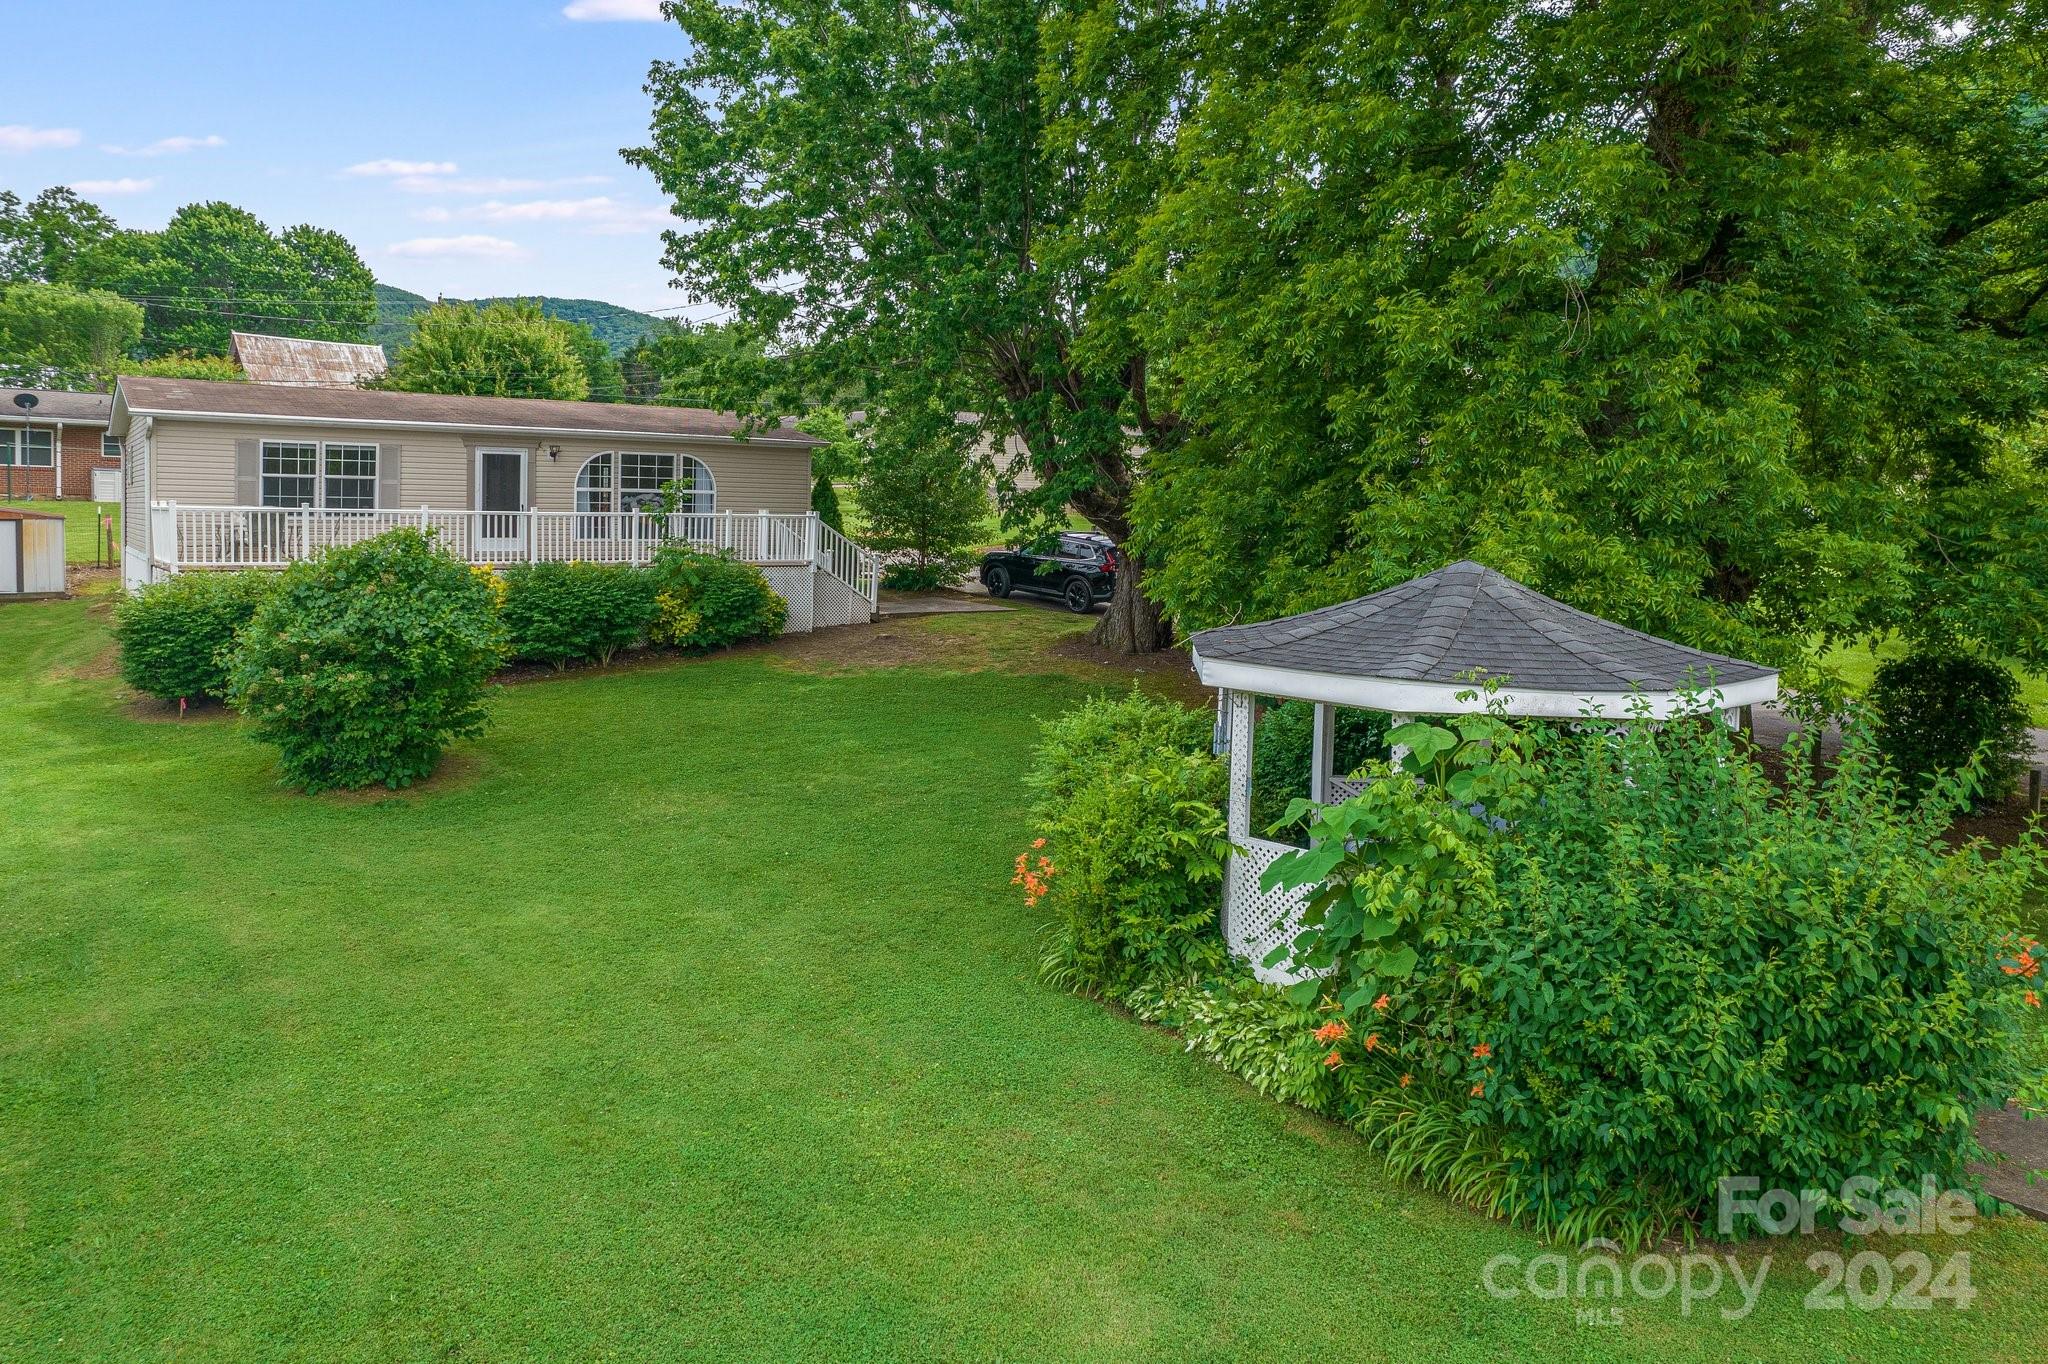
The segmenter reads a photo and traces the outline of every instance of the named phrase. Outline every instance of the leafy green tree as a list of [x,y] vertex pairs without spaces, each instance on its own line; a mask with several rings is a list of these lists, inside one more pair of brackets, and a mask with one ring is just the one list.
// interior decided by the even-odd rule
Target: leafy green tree
[[1792,664],[1820,637],[1891,630],[1959,637],[2036,662],[2048,659],[2048,583],[2039,417],[2048,367],[2048,123],[2039,94],[2042,17],[2034,5],[1619,3],[1579,6],[1318,1],[1218,10],[1198,105],[1180,132],[1181,171],[1114,279],[1118,295],[1146,299],[1135,325],[1184,438],[1158,447],[1135,513],[1160,593],[1189,626],[1322,605],[1470,555],[1588,609],[1695,644]]
[[949,409],[929,409],[917,414],[901,412],[865,434],[865,448],[853,481],[863,523],[861,540],[893,561],[885,568],[884,585],[923,590],[946,585],[967,569],[969,551],[990,508],[985,488],[969,447],[972,430],[957,421]]
[[621,366],[608,347],[586,323],[554,319],[564,329],[564,336],[584,368],[589,387],[587,400],[599,402],[625,402],[625,385]]
[[395,355],[381,386],[404,391],[579,400],[590,396],[590,380],[570,325],[545,317],[533,301],[475,305],[441,302],[418,317],[412,340]]
[[72,280],[77,258],[113,236],[117,229],[112,217],[65,186],[47,188],[30,201],[24,201],[11,190],[0,191],[0,283],[41,282],[67,282]]
[[[905,430],[933,434],[932,412],[979,414],[980,435],[1021,437],[1038,482],[1004,482],[1005,513],[1014,525],[1050,522],[1071,506],[1114,537],[1125,538],[1142,449],[1173,443],[1178,425],[1151,397],[1146,356],[1133,345],[1132,298],[1104,289],[1136,240],[1137,223],[1171,170],[1172,120],[1189,87],[1180,70],[1187,21],[1177,13],[1133,16],[1149,42],[1118,45],[1118,59],[1096,63],[1093,50],[1122,31],[1115,15],[1070,17],[1046,0],[972,0],[956,7],[908,7],[871,0],[685,0],[672,11],[691,41],[689,58],[653,67],[654,123],[651,145],[625,155],[657,176],[686,226],[671,233],[667,261],[694,296],[729,306],[753,343],[712,370],[719,405],[774,412],[823,400],[868,412],[892,458],[910,459]],[[1135,652],[1163,645],[1168,629],[1143,587],[1144,556],[1130,554],[1098,637]],[[947,433],[924,456],[947,487],[959,440]]]
[[205,354],[226,354],[231,330],[361,342],[376,313],[372,274],[345,238],[326,229],[298,225],[276,235],[249,212],[219,201],[182,207],[161,232],[120,231],[82,252],[72,266],[75,276],[145,304],[144,354],[152,356],[184,351]]
[[851,431],[843,414],[832,408],[820,408],[807,415],[798,425],[800,430],[825,442],[823,446],[813,450],[811,464],[813,476],[811,507],[824,523],[845,534],[845,527],[837,486],[838,481],[852,478],[860,467],[862,446]]
[[231,357],[220,355],[196,355],[189,352],[178,352],[143,360],[124,363],[121,367],[121,374],[138,376],[238,382],[247,378],[238,364]]
[[84,291],[57,284],[17,283],[0,296],[0,364],[13,382],[106,388],[129,351],[141,339],[143,310],[111,293],[96,290]]

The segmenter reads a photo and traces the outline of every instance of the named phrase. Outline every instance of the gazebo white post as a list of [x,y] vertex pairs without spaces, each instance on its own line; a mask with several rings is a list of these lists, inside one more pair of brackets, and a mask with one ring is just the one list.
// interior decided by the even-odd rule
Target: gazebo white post
[[1318,804],[1328,803],[1331,780],[1334,776],[1334,707],[1330,703],[1316,702],[1313,708],[1313,731],[1309,799]]
[[[1411,714],[1391,711],[1388,715],[1388,730],[1392,731],[1410,722],[1414,718]],[[1403,761],[1410,751],[1406,745],[1396,744],[1390,746],[1390,761],[1397,766]]]
[[1227,833],[1232,842],[1242,844],[1251,838],[1251,802],[1253,727],[1253,698],[1249,693],[1227,690],[1222,693],[1229,748],[1229,782],[1227,820]]

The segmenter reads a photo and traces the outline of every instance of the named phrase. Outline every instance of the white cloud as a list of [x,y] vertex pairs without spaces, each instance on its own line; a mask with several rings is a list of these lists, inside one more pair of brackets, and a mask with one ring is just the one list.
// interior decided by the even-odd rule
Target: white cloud
[[664,20],[659,0],[573,0],[562,9],[563,16],[573,21],[619,21],[660,22]]
[[162,138],[143,146],[131,148],[115,145],[102,145],[102,151],[117,155],[156,156],[170,154],[181,154],[195,150],[217,148],[226,145],[226,140],[218,135],[195,136],[185,135],[175,135]]
[[38,128],[26,125],[11,125],[0,125],[0,152],[26,152],[46,149],[74,147],[82,140],[80,130],[67,128]]
[[121,177],[116,179],[82,180],[75,181],[71,187],[80,194],[105,196],[138,193],[152,189],[157,182],[154,178]]
[[480,233],[443,237],[423,237],[395,243],[387,248],[387,254],[396,257],[425,258],[463,258],[508,261],[524,259],[528,253],[519,244],[497,237]]
[[416,193],[499,194],[531,192],[547,189],[607,183],[610,177],[603,175],[589,175],[548,179],[499,177],[451,177],[439,174],[413,174],[400,176],[391,182],[395,188]]
[[493,200],[455,210],[439,206],[424,208],[413,216],[425,222],[449,222],[458,218],[495,223],[556,223],[581,225],[590,234],[621,235],[667,227],[677,221],[665,207],[625,203],[607,195],[570,199],[542,199],[518,201]]
[[422,161],[382,158],[354,164],[343,171],[344,175],[364,177],[413,177],[454,175],[458,169],[456,163],[448,161]]

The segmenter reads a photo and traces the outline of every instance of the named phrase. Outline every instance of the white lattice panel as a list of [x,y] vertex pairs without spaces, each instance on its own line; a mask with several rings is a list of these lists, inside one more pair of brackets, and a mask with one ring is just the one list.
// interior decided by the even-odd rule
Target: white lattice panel
[[1347,800],[1361,793],[1367,784],[1365,780],[1337,777],[1331,777],[1328,783],[1328,803],[1333,804]]
[[781,566],[769,565],[761,569],[771,588],[784,597],[788,605],[787,619],[783,628],[783,633],[809,633],[814,627],[812,587],[813,571],[801,566]]
[[1318,973],[1294,970],[1290,965],[1266,966],[1263,961],[1277,947],[1290,943],[1302,929],[1301,915],[1309,897],[1308,891],[1260,890],[1260,877],[1279,855],[1297,850],[1289,846],[1258,839],[1238,840],[1244,851],[1232,857],[1226,872],[1224,922],[1225,945],[1237,956],[1247,961],[1259,980],[1288,986]]
[[818,628],[832,626],[868,623],[872,615],[870,602],[867,598],[830,573],[821,570],[814,575],[814,621]]

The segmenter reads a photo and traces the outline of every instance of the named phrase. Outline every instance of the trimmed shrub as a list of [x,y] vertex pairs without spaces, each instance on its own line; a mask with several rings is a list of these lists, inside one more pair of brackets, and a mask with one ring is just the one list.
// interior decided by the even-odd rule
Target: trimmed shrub
[[286,776],[309,791],[373,785],[404,786],[429,774],[449,741],[481,733],[487,719],[485,687],[505,652],[493,585],[415,530],[401,528],[291,566],[280,575],[277,590],[263,602],[240,638],[229,674],[228,700],[255,722],[257,738],[278,746]]
[[658,645],[693,651],[724,647],[751,639],[772,637],[780,633],[787,619],[787,602],[770,587],[761,569],[726,556],[701,553],[677,544],[662,547],[649,569],[654,609],[648,635]]
[[1994,857],[1941,840],[1969,776],[1940,779],[1925,805],[1907,805],[1859,726],[1824,786],[1799,762],[1783,792],[1719,724],[1632,725],[1616,733],[1482,732],[1490,717],[1472,718],[1465,734],[1417,724],[1395,735],[1419,750],[1408,770],[1424,780],[1380,782],[1318,823],[1319,852],[1298,855],[1279,877],[1321,882],[1303,959],[1337,942],[1329,999],[1345,1028],[1332,1030],[1356,1122],[1404,1169],[1571,1240],[1602,1234],[1632,1243],[1710,1228],[1721,1178],[1751,1175],[1764,1187],[1837,1192],[1854,1176],[1887,1188],[1968,1187],[1975,1111],[2001,1105],[2023,1086],[2022,1021],[2038,1003],[2038,964],[2010,917],[2048,868],[2035,834]]
[[1014,879],[1033,908],[1044,902],[1052,917],[1051,942],[1041,966],[1047,979],[1070,988],[1118,997],[1150,977],[1220,967],[1223,953],[1213,930],[1227,845],[1223,824],[1224,766],[1209,753],[1206,714],[1134,694],[1122,701],[1094,700],[1048,725],[1030,781],[1040,797],[1035,812],[1039,837],[1017,860]]
[[575,562],[545,562],[504,569],[505,596],[501,609],[511,657],[549,664],[559,670],[574,662],[609,663],[614,654],[643,640],[655,613],[653,579],[645,572],[628,566]]
[[261,570],[238,572],[184,572],[145,587],[137,594],[122,598],[115,607],[114,628],[120,647],[123,680],[140,692],[165,700],[225,696],[229,655],[235,636],[276,585],[276,574]]
[[1909,794],[1918,796],[1937,773],[1958,769],[1982,748],[1980,784],[1974,796],[1977,805],[1995,804],[2009,795],[2025,766],[2025,755],[2030,751],[2027,710],[2020,701],[2020,685],[2010,670],[1995,662],[1956,653],[1916,652],[1881,665],[1867,697],[1877,744],[1899,773]]

